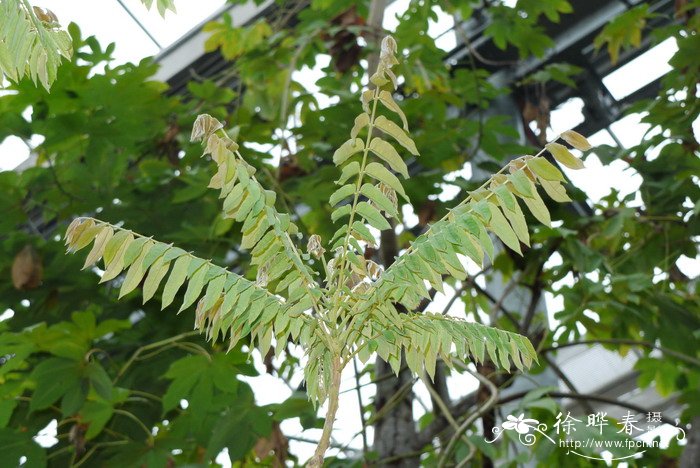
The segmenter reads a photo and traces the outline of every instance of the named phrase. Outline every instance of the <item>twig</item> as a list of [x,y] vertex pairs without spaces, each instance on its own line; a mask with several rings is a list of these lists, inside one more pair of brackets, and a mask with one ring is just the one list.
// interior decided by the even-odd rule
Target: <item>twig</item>
[[[493,407],[497,400],[498,396],[498,390],[494,384],[488,379],[477,372],[472,371],[462,362],[454,361],[466,371],[479,380],[481,384],[489,389],[491,395],[487,401],[478,409],[467,418],[458,428],[450,440],[447,446],[442,452],[438,466],[443,468],[454,449],[457,441],[475,421],[478,418]],[[469,455],[459,463],[459,467],[464,466],[473,456],[475,452],[474,448],[472,447]]]
[[[545,392],[542,396],[548,396],[551,398],[566,398],[578,400],[586,400],[613,405],[629,409],[641,414],[645,414],[651,412],[647,409],[632,403],[624,402],[611,398],[601,396],[586,394],[561,392],[557,391]],[[503,405],[512,401],[517,400],[523,397],[529,392],[523,391],[505,397],[498,400],[498,406]],[[676,422],[667,417],[663,416],[661,418],[661,422],[674,426],[676,425]]]
[[161,346],[167,345],[179,340],[200,333],[197,331],[191,331],[184,333],[180,334],[163,340],[145,345],[139,348],[134,352],[129,360],[124,364],[115,378],[114,377],[113,383],[116,383],[139,356],[143,352],[148,350],[157,348]]
[[581,345],[604,344],[612,344],[638,346],[652,349],[656,349],[667,355],[672,356],[689,364],[700,367],[700,360],[679,352],[669,349],[665,347],[648,342],[629,339],[591,339],[589,340],[584,340],[559,344],[551,347],[541,349],[540,352],[543,353],[551,352],[568,347]]
[[364,413],[364,407],[361,394],[360,385],[360,379],[358,366],[356,357],[354,356],[352,360],[354,369],[356,386],[355,387],[356,390],[359,408],[359,413],[362,427],[361,432],[362,441],[363,445],[363,458],[366,457],[368,450],[368,446],[366,430],[366,423]]

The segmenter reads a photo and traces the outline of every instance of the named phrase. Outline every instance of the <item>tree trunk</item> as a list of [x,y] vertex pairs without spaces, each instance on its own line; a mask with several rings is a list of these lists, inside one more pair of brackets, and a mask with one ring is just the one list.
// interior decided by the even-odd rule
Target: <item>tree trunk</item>
[[[417,456],[404,456],[410,453],[411,447],[416,438],[416,426],[414,422],[412,406],[413,400],[413,393],[411,389],[413,378],[410,370],[404,366],[398,377],[394,376],[393,371],[389,365],[378,357],[375,364],[376,376],[380,381],[377,385],[377,392],[375,400],[375,407],[377,412],[383,412],[388,403],[392,408],[381,416],[374,425],[374,449],[377,453],[379,460],[387,460],[378,464],[381,466],[386,466],[406,468],[419,467],[419,460]],[[395,396],[401,391],[404,396],[397,401]]]
[[[407,367],[403,359],[400,373],[396,378],[389,364],[377,357],[375,367],[375,376],[378,381],[375,402],[375,411],[383,413],[374,425],[374,450],[378,455],[379,460],[386,460],[379,465],[406,468],[419,467],[419,460],[417,456],[407,456],[412,450],[417,434],[416,427],[413,416],[413,393],[411,389],[413,378],[411,371]],[[381,232],[381,261],[386,267],[392,263],[398,252],[397,237],[392,229]],[[399,391],[402,396],[397,402],[396,398]],[[384,409],[388,405],[392,406],[388,409]]]

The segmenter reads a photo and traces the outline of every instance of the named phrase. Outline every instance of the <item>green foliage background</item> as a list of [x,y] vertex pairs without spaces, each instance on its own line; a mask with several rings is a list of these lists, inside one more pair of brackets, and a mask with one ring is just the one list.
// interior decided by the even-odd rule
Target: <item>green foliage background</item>
[[[247,148],[246,157],[280,192],[278,198],[285,206],[304,207],[298,223],[304,234],[333,235],[328,200],[339,172],[331,163],[332,152],[345,141],[361,106],[356,94],[363,81],[359,62],[339,65],[340,54],[333,55],[325,76],[316,82],[322,93],[339,98],[321,110],[314,96],[289,77],[292,70],[312,65],[336,43],[334,19],[355,3],[357,15],[366,18],[368,2],[323,0],[297,12],[298,22],[291,28],[275,17],[238,29],[225,20],[205,28],[212,34],[207,46],[233,61],[221,76],[221,83],[235,77],[241,85],[231,90],[214,80],[190,83],[187,97],[169,96],[166,85],[151,80],[157,66],[150,59],[111,68],[108,61],[114,46],[103,49],[94,38],[81,38],[77,26],[68,27],[75,49],[72,60],[61,63],[50,94],[25,79],[0,98],[0,137],[43,135],[36,166],[21,172],[0,172],[0,276],[0,310],[11,308],[15,315],[0,325],[0,465],[14,467],[20,455],[27,456],[27,466],[110,466],[207,464],[226,446],[232,460],[255,460],[254,446],[262,437],[272,440],[279,421],[300,416],[303,427],[320,427],[314,409],[301,391],[279,405],[257,407],[250,386],[236,377],[257,373],[240,347],[225,355],[225,345],[207,343],[191,330],[191,318],[162,312],[157,305],[143,304],[136,292],[117,302],[118,279],[112,287],[97,287],[93,271],[80,272],[82,256],[65,256],[61,236],[74,216],[99,214],[100,218],[177,245],[240,273],[246,271],[247,253],[239,250],[240,234],[221,215],[217,192],[205,189],[214,169],[187,138],[196,114],[205,112],[227,122],[240,143],[283,145],[282,165],[271,167],[267,154]],[[604,165],[621,159],[641,175],[642,209],[627,206],[636,193],[624,198],[614,191],[585,215],[552,203],[553,219],[564,220],[557,228],[536,227],[523,261],[504,248],[493,268],[539,294],[549,290],[565,299],[557,336],[525,321],[526,310],[494,315],[496,326],[528,335],[538,349],[584,340],[599,340],[622,355],[634,348],[645,355],[637,363],[640,388],[652,385],[663,395],[677,395],[684,424],[700,414],[700,309],[694,283],[674,265],[681,255],[696,258],[700,205],[698,145],[691,126],[698,116],[696,85],[700,68],[697,2],[688,2],[676,21],[663,29],[643,30],[649,11],[632,10],[608,25],[595,42],[612,56],[639,43],[631,27],[656,41],[675,36],[679,47],[656,99],[637,103],[629,112],[645,112],[644,121],[665,130],[624,151],[610,147],[595,150]],[[436,221],[481,181],[457,179],[462,192],[449,202],[428,201],[448,173],[474,158],[478,150],[489,156],[478,165],[491,172],[512,156],[530,152],[506,117],[486,113],[494,99],[509,91],[489,83],[490,71],[469,67],[451,68],[426,32],[435,4],[469,18],[476,2],[416,2],[401,18],[394,36],[405,53],[398,74],[404,76],[402,104],[422,157],[405,186],[417,214],[434,210]],[[501,49],[514,48],[521,59],[541,55],[553,44],[538,21],[557,21],[572,10],[568,1],[520,1],[515,10],[495,3],[488,8],[494,19],[485,34]],[[480,433],[469,433],[478,459],[550,462],[562,452],[548,453],[543,447],[510,459],[505,446],[486,446]],[[19,290],[11,282],[13,263],[26,245],[31,246],[30,265],[42,267],[41,284]],[[542,391],[522,398],[523,411],[552,423],[559,404]],[[494,304],[478,289],[468,288],[462,299],[465,313],[490,312]],[[58,445],[43,449],[31,438],[55,418],[58,422]],[[639,464],[651,464],[680,455],[675,442],[668,451],[647,451]],[[540,80],[577,80],[561,66],[536,77]],[[283,366],[271,372],[284,378],[299,362],[289,354]],[[573,272],[574,284],[552,291],[552,283]],[[542,268],[555,251],[562,257],[561,266]],[[424,445],[427,467],[435,463],[432,445]],[[466,118],[447,112],[452,107],[471,109]],[[398,238],[399,246],[411,239],[415,230],[405,230]],[[367,33],[361,23],[343,29],[354,34]],[[575,201],[586,202],[585,193],[573,191]],[[583,312],[592,309],[601,317],[597,322]],[[421,431],[439,414],[419,422]],[[289,127],[284,146],[279,127]],[[362,56],[373,52],[371,46],[356,51]],[[464,455],[470,450],[465,443],[457,451]]]

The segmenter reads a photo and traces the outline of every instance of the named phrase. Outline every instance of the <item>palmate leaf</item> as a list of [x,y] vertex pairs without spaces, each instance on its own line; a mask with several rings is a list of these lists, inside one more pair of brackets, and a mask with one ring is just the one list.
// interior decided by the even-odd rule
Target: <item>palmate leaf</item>
[[174,246],[158,242],[127,230],[90,218],[76,218],[68,228],[65,236],[69,251],[75,252],[93,243],[93,247],[88,255],[87,267],[103,257],[105,270],[101,283],[126,272],[120,290],[120,297],[130,293],[143,282],[143,299],[144,303],[152,298],[163,280],[162,309],[172,303],[178,291],[185,290],[180,312],[197,302],[195,327],[206,332],[208,339],[229,339],[229,350],[248,334],[264,355],[269,349],[273,338],[278,341],[277,351],[282,350],[288,339],[304,343],[309,341],[315,325],[295,303],[284,302],[278,297],[251,281]]
[[28,75],[35,84],[40,83],[47,91],[56,78],[57,70],[62,58],[70,59],[72,55],[72,46],[70,37],[66,31],[61,30],[56,17],[51,11],[30,6],[26,0],[0,0],[0,82],[5,77],[16,82]]
[[296,234],[298,230],[288,214],[279,214],[275,207],[276,195],[273,191],[265,190],[255,177],[255,169],[244,161],[235,142],[228,138],[222,130],[223,124],[211,116],[204,114],[198,117],[194,125],[191,137],[192,141],[202,141],[204,146],[204,155],[209,155],[217,165],[217,171],[210,181],[209,188],[220,189],[220,196],[223,200],[224,217],[233,219],[242,223],[242,238],[241,247],[251,252],[251,264],[258,267],[258,278],[266,284],[276,283],[275,292],[287,298],[290,306],[296,306],[295,312],[316,305],[321,296],[320,288],[313,278],[311,270],[302,260],[290,236]]

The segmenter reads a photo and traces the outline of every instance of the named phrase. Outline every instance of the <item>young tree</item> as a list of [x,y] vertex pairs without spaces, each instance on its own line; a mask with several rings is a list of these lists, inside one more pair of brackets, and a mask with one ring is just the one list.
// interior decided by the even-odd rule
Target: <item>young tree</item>
[[[344,1],[324,1],[300,12],[291,1],[271,17],[240,28],[224,21],[207,26],[212,35],[208,45],[235,62],[217,78],[190,84],[186,102],[161,96],[164,87],[148,81],[154,68],[146,62],[90,74],[91,67],[110,56],[92,40],[81,41],[73,27],[74,61],[60,65],[50,96],[25,82],[12,87],[20,92],[0,97],[4,135],[44,135],[47,140],[36,149],[41,165],[20,174],[2,173],[0,186],[10,211],[3,217],[2,268],[23,290],[0,284],[2,305],[16,311],[3,325],[0,348],[11,357],[0,369],[3,380],[0,411],[3,463],[13,465],[22,454],[32,461],[48,455],[51,463],[203,463],[227,447],[231,460],[263,459],[272,448],[278,461],[287,457],[277,421],[299,414],[305,429],[320,423],[296,393],[283,404],[257,408],[248,385],[231,376],[251,373],[238,346],[225,355],[226,346],[214,341],[209,346],[187,330],[187,322],[138,299],[133,291],[115,303],[123,275],[108,283],[118,287],[94,289],[94,269],[77,275],[78,260],[62,256],[53,237],[77,213],[86,213],[169,241],[256,280],[238,229],[218,214],[220,203],[205,188],[211,172],[180,129],[190,128],[193,116],[204,111],[228,123],[260,182],[276,191],[276,206],[289,211],[305,240],[315,233],[329,240],[339,227],[331,222],[327,201],[341,172],[328,163],[354,124],[345,117],[362,113],[354,95],[364,79],[358,62],[367,49],[372,64],[375,27],[363,24],[370,8],[361,2],[348,12]],[[680,46],[658,97],[631,110],[649,109],[645,120],[663,131],[629,150],[596,148],[602,163],[629,164],[641,177],[642,208],[613,193],[586,212],[572,212],[569,204],[548,207],[563,226],[547,228],[531,223],[531,245],[521,262],[505,247],[479,277],[497,273],[532,292],[532,303],[516,309],[481,288],[473,274],[461,282],[441,273],[467,316],[528,337],[540,352],[535,372],[559,369],[550,357],[559,347],[601,342],[623,354],[631,347],[644,353],[637,366],[641,386],[653,385],[663,394],[679,393],[685,423],[697,412],[697,299],[691,282],[675,265],[680,255],[696,256],[697,211],[684,200],[697,200],[697,145],[691,126],[697,115],[697,97],[687,91],[697,80],[694,12],[679,3],[676,24],[650,32],[660,40],[673,36]],[[540,56],[552,42],[541,26],[571,11],[568,2],[519,2],[514,9],[493,1],[477,13],[493,20],[484,33],[513,63],[484,64],[479,58],[451,66],[426,32],[438,2],[415,3],[401,18],[395,34],[403,48],[397,73],[405,76],[399,92],[391,93],[407,116],[421,157],[405,159],[412,178],[401,181],[420,223],[382,231],[377,253],[358,240],[370,259],[388,266],[413,239],[484,182],[448,179],[462,189],[453,202],[432,201],[448,173],[468,162],[491,172],[512,154],[527,154],[501,116],[492,114],[493,102],[502,92],[522,92],[520,85],[505,89],[488,80],[494,71],[516,66],[531,55]],[[480,462],[514,459],[504,445],[482,446],[499,407],[513,400],[539,421],[552,421],[557,399],[567,397],[593,403],[599,396],[543,388],[506,397],[499,394],[520,372],[492,371],[487,364],[479,366],[480,392],[452,402],[443,391],[446,371],[436,363],[432,410],[415,426],[410,408],[416,397],[409,391],[414,380],[403,364],[397,380],[384,376],[379,361],[362,370],[378,382],[377,411],[366,408],[375,431],[375,455],[367,448],[364,459],[413,466],[422,452],[428,465],[472,458]],[[608,45],[611,55],[635,45],[647,19],[659,19],[641,6],[615,19],[600,34],[599,46]],[[339,98],[322,110],[291,74],[331,50],[331,59],[319,91]],[[573,69],[554,63],[522,81],[545,103],[555,81],[584,85]],[[537,321],[537,298],[549,290],[565,300],[559,334],[548,333]],[[30,438],[53,418],[58,420],[59,443],[44,451]],[[281,146],[281,166],[270,165],[248,142]],[[286,380],[298,363],[293,353],[286,354],[267,369]],[[320,288],[326,275],[319,258],[301,259]],[[675,444],[670,451],[645,451],[645,464],[680,456]],[[517,456],[551,460],[561,456],[540,449]],[[440,6],[469,19],[472,4]],[[574,285],[557,289],[552,282],[573,271]],[[386,339],[367,340],[360,357]],[[562,258],[561,266],[544,265],[555,252]],[[370,42],[366,50],[355,46],[358,33]],[[435,310],[424,297],[415,311]],[[575,189],[570,194],[581,207],[586,197]],[[447,112],[448,107],[471,109],[468,115]],[[403,297],[391,297],[403,316]],[[233,91],[226,87],[233,76],[239,84]],[[537,119],[546,128],[547,111]]]
[[[208,339],[229,338],[231,350],[248,334],[265,356],[275,338],[279,352],[290,338],[304,347],[308,360],[304,371],[307,391],[313,402],[329,402],[322,437],[308,466],[322,466],[337,411],[342,369],[358,354],[376,351],[398,374],[403,356],[412,372],[434,376],[437,358],[451,366],[455,352],[457,360],[489,361],[508,370],[512,362],[518,369],[529,368],[537,354],[527,339],[519,335],[437,314],[400,314],[397,307],[414,310],[423,298],[430,299],[426,283],[442,291],[444,274],[463,280],[467,274],[457,254],[464,255],[483,266],[485,252],[495,258],[489,230],[516,252],[521,244],[530,245],[526,221],[517,200],[521,200],[538,220],[549,225],[550,215],[536,188],[537,183],[557,201],[569,201],[563,186],[564,176],[540,154],[516,158],[416,239],[386,272],[364,256],[365,248],[378,242],[370,227],[380,231],[392,228],[387,218],[398,219],[397,196],[407,197],[396,173],[408,179],[408,168],[394,146],[379,135],[390,137],[413,156],[419,152],[409,135],[405,116],[391,94],[397,87],[397,78],[391,68],[398,63],[394,38],[383,39],[378,69],[370,78],[373,88],[362,93],[363,113],[357,116],[349,139],[333,154],[333,162],[343,170],[336,190],[330,198],[333,222],[348,218],[328,242],[329,261],[319,235],[308,238],[307,253],[301,255],[293,240],[299,230],[287,214],[280,214],[275,207],[276,193],[264,189],[255,177],[255,169],[243,160],[238,145],[226,135],[221,122],[206,114],[197,117],[190,140],[204,142],[205,151],[219,167],[208,186],[220,190],[225,216],[242,224],[242,247],[250,252],[252,265],[258,266],[255,283],[173,246],[94,219],[76,218],[64,235],[70,251],[77,251],[94,243],[83,268],[87,268],[103,257],[105,269],[101,282],[110,281],[126,269],[119,297],[129,294],[144,280],[144,302],[151,299],[167,275],[162,294],[162,308],[168,307],[183,283],[188,283],[180,312],[198,301],[194,327],[206,331]],[[561,163],[576,170],[584,165],[561,144],[551,142],[545,148]],[[591,149],[585,138],[571,130],[560,136],[579,150]],[[325,278],[319,283],[305,261],[316,259],[324,266]],[[402,127],[380,113],[380,106],[400,118]]]

